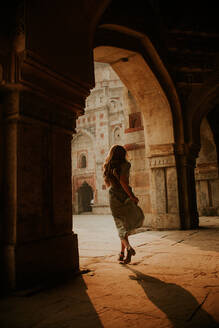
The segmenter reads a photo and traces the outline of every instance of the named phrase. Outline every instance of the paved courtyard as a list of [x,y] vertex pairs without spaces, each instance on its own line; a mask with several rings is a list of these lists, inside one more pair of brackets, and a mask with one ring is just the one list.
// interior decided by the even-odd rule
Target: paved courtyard
[[[73,220],[73,228],[74,232],[78,234],[79,250],[81,258],[85,258],[102,256],[116,254],[120,251],[120,241],[114,222],[112,215],[97,215],[85,214],[83,215],[74,215]],[[145,235],[144,233],[140,233],[130,236],[130,242],[135,246],[139,245],[146,242]],[[145,230],[147,229],[139,229],[139,231]]]
[[112,217],[108,215],[104,216],[80,215],[73,218],[73,227],[79,238],[79,249],[82,274],[77,276],[73,276],[62,283],[14,293],[6,298],[0,300],[0,328],[130,328],[219,328],[219,217],[201,218],[199,229],[187,231],[146,231],[130,236],[130,240],[137,251],[130,265],[122,265],[117,262],[117,256],[120,244]]

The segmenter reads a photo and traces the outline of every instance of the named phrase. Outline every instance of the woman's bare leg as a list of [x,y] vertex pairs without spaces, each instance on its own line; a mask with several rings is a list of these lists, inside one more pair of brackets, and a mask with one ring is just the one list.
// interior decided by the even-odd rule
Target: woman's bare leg
[[131,246],[129,242],[128,235],[127,233],[124,238],[125,239],[121,239],[121,252],[119,258],[120,261],[122,261],[122,257],[124,256],[125,247],[127,250],[127,255],[123,263],[127,264],[130,263],[131,259],[132,256],[135,255],[135,251]]
[[119,261],[123,261],[124,260],[124,256],[125,246],[122,239],[121,240],[121,251],[118,258]]
[[123,247],[129,249],[131,247],[127,238],[127,236],[125,236],[125,238],[121,240],[123,244]]
[[122,239],[122,240],[124,247],[128,249],[132,248],[129,242],[128,235],[129,234],[126,234],[124,239]]
[[127,255],[124,261],[125,264],[127,264],[131,262],[131,258],[134,254],[135,256],[135,251],[131,246],[128,239],[128,235],[126,234],[124,241],[125,241],[124,244],[126,244],[127,251]]
[[121,241],[121,253],[124,253],[125,249],[125,246],[122,240]]

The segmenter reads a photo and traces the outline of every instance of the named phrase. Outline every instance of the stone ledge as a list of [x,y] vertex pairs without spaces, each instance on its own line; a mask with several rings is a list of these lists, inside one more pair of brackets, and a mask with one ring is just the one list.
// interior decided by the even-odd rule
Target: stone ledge
[[167,156],[158,156],[150,158],[149,159],[149,167],[152,168],[172,167],[176,166],[175,157],[174,155],[171,155]]

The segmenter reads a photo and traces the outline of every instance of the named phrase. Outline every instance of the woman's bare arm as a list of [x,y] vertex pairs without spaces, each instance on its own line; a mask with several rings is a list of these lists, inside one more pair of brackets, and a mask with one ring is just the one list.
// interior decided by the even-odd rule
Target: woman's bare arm
[[130,199],[136,203],[138,203],[139,200],[138,199],[133,193],[128,183],[127,179],[128,178],[124,176],[120,176],[120,180],[119,178],[120,183],[124,190],[128,195]]

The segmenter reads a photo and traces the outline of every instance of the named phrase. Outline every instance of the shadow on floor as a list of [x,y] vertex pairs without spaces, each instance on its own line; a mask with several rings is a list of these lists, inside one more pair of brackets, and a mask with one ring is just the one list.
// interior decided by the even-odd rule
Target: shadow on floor
[[49,327],[56,328],[68,328],[72,327],[83,328],[87,328],[89,322],[89,328],[102,328],[103,326],[93,305],[87,293],[87,287],[83,279],[83,276],[77,276],[76,278],[70,279],[63,284],[60,283],[46,286],[38,292],[23,292],[12,295],[4,299],[0,300],[0,328],[28,328],[32,327],[43,328]]
[[136,280],[138,284],[142,287],[146,295],[151,302],[164,313],[165,313],[172,324],[174,328],[219,328],[219,323],[216,322],[213,317],[202,308],[203,303],[207,300],[208,295],[207,293],[200,305],[193,295],[185,289],[180,286],[173,283],[167,283],[154,277],[144,274],[134,269],[129,266],[124,266],[134,274],[129,276],[129,279]]

